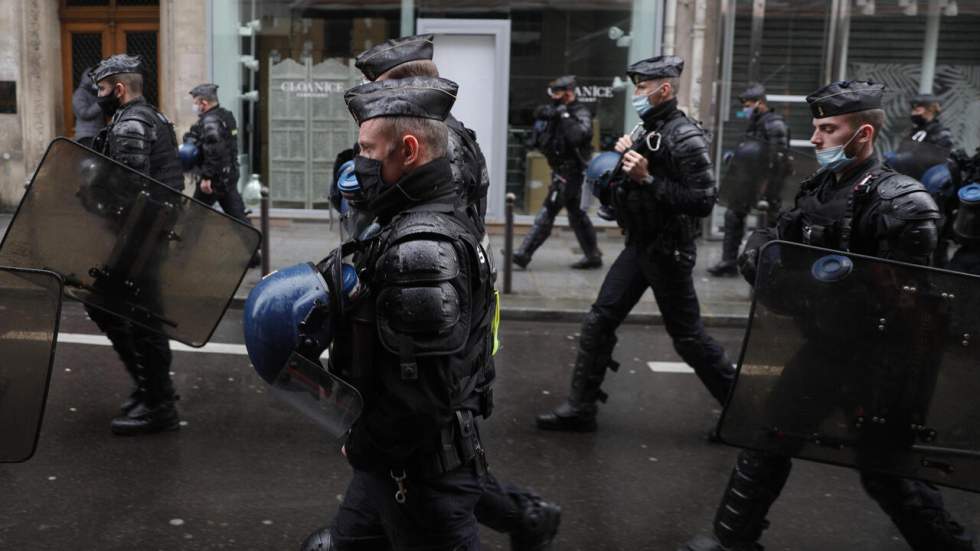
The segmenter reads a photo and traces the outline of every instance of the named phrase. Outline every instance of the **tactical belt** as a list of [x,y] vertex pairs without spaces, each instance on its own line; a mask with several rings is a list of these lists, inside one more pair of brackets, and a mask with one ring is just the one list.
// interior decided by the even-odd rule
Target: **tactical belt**
[[454,419],[443,428],[440,435],[440,451],[433,453],[423,454],[411,463],[405,470],[408,474],[414,474],[429,479],[438,478],[472,462],[477,474],[481,476],[487,472],[487,463],[485,453],[480,440],[473,412],[469,410],[454,410]]

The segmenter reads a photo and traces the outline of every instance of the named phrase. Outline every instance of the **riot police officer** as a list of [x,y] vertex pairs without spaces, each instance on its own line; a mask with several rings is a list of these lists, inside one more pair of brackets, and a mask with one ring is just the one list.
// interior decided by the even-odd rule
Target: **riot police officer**
[[534,112],[534,125],[529,145],[544,153],[552,172],[552,180],[542,208],[536,217],[533,226],[512,258],[514,263],[523,268],[530,263],[533,253],[543,244],[550,234],[556,216],[562,208],[566,209],[569,223],[584,254],[583,258],[570,266],[575,269],[593,269],[601,267],[602,262],[595,229],[581,204],[584,172],[591,153],[592,117],[587,107],[576,99],[575,91],[576,81],[574,75],[566,75],[552,81],[547,89],[553,103],[540,106]]
[[[512,548],[516,551],[546,551],[557,534],[561,509],[557,504],[546,500],[531,490],[498,480],[492,473],[487,473],[484,483],[484,492],[476,506],[475,513],[478,522],[495,530],[509,534]],[[476,135],[450,114],[445,121],[449,131],[448,152],[454,184],[470,218],[483,235],[487,192],[489,184],[484,157],[476,140]],[[438,68],[433,62],[433,35],[429,34],[392,39],[371,48],[358,56],[356,65],[369,80],[377,82],[414,77],[438,77]],[[304,551],[326,551],[331,548],[329,526],[313,532],[304,545]],[[330,193],[335,206],[340,204],[340,186],[335,185]],[[347,156],[342,152],[335,167],[335,182],[341,175],[339,171]],[[491,387],[494,370],[493,366],[484,373],[490,379],[482,382],[481,387]],[[483,247],[487,246],[484,234]]]
[[626,245],[604,279],[597,298],[583,321],[569,398],[554,411],[537,417],[538,428],[553,430],[594,431],[596,427],[597,402],[607,399],[600,386],[607,369],[616,370],[618,365],[612,358],[616,330],[647,289],[652,289],[677,353],[693,368],[714,398],[723,404],[732,383],[733,367],[720,344],[704,332],[692,278],[696,252],[695,242],[701,218],[710,215],[717,193],[706,139],[700,126],[677,108],[677,81],[683,69],[683,60],[675,56],[661,56],[640,61],[627,68],[635,87],[633,103],[642,120],[642,128],[618,141],[615,149],[623,154],[622,178],[613,184],[612,201],[618,224],[625,229]]
[[907,133],[907,137],[913,141],[931,144],[943,148],[953,148],[953,142],[951,132],[938,119],[941,109],[938,98],[931,94],[917,94],[910,102],[910,115],[912,126]]
[[751,174],[750,181],[759,178],[760,182],[739,182],[743,185],[756,186],[762,193],[739,194],[745,201],[730,201],[724,217],[724,236],[721,261],[706,270],[710,274],[716,276],[738,275],[736,261],[745,228],[745,219],[750,209],[756,206],[754,202],[760,196],[766,200],[768,220],[774,220],[780,209],[782,188],[787,174],[790,133],[787,124],[780,115],[770,110],[767,102],[765,89],[761,84],[753,83],[738,97],[749,120],[744,140],[754,146],[761,146],[764,158],[754,160],[763,169]]
[[[882,85],[859,81],[838,81],[822,87],[805,98],[812,112],[814,132],[811,137],[821,169],[802,183],[793,209],[782,214],[773,228],[754,232],[739,259],[740,269],[751,285],[755,280],[755,265],[761,247],[770,240],[777,239],[908,262],[927,265],[937,242],[939,209],[921,184],[882,165],[874,152],[874,142],[883,125]],[[682,548],[689,551],[761,550],[757,541],[768,524],[766,515],[788,479],[792,461],[786,456],[745,449],[741,451],[714,521],[714,538],[697,537]],[[973,549],[972,537],[945,511],[940,490],[927,483],[864,471],[860,472],[863,487],[895,523],[909,544],[917,551]]]
[[[177,144],[173,124],[143,97],[143,66],[140,57],[121,54],[103,60],[92,70],[92,79],[99,88],[97,100],[105,115],[112,119],[94,140],[93,149],[178,191],[183,189],[183,181],[177,155]],[[114,433],[127,435],[179,429],[179,419],[175,403],[177,398],[170,375],[172,355],[167,337],[94,308],[85,306],[89,316],[109,338],[136,386],[129,398],[122,406],[122,415],[112,420],[111,428]]]
[[363,205],[377,217],[381,232],[363,240],[350,255],[362,290],[343,310],[351,328],[351,340],[334,341],[330,363],[345,361],[344,370],[364,397],[364,411],[351,429],[343,450],[355,473],[330,530],[335,549],[477,549],[480,543],[473,511],[480,497],[487,463],[475,421],[489,404],[478,385],[494,344],[491,324],[495,301],[491,277],[479,234],[457,194],[447,156],[448,132],[444,122],[456,98],[457,85],[448,80],[419,77],[363,84],[348,91],[344,98],[360,127],[355,170]]

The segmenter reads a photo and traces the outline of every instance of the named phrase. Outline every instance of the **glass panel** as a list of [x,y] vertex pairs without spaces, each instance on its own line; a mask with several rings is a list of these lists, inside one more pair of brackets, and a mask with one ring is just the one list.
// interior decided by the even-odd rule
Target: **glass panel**
[[41,424],[51,371],[60,315],[62,291],[60,278],[54,273],[6,267],[0,267],[0,380],[0,462],[16,462],[28,460],[34,452]]
[[980,410],[974,398],[980,390],[976,369],[980,354],[979,277],[782,242],[772,242],[761,250],[751,317],[740,362],[738,378],[720,424],[720,435],[729,444],[817,461],[888,473],[976,491],[980,489]]
[[145,64],[144,77],[144,95],[149,103],[155,106],[159,106],[158,99],[158,54],[157,31],[126,31],[126,52],[131,55],[142,55]]
[[67,292],[73,297],[192,346],[201,346],[209,339],[238,286],[259,243],[259,232],[250,226],[218,212],[123,165],[61,137],[51,143],[0,245],[0,264],[56,271],[65,278]]

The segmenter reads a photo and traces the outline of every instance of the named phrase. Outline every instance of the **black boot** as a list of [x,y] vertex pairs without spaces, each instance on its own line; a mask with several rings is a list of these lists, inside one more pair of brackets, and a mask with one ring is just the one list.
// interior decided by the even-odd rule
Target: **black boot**
[[551,412],[539,415],[536,421],[537,427],[544,430],[552,430],[582,432],[591,432],[596,430],[597,401],[606,402],[607,396],[600,388],[606,369],[618,370],[618,364],[610,358],[617,339],[614,334],[603,329],[602,321],[594,311],[590,311],[583,322],[578,352],[573,373],[570,395],[567,401]]
[[332,541],[331,532],[331,528],[328,526],[316,530],[311,534],[307,538],[302,545],[300,551],[333,551],[334,547]]
[[736,260],[744,233],[745,218],[746,214],[742,213],[737,213],[730,209],[725,213],[724,222],[724,236],[722,246],[722,260],[707,270],[709,274],[715,276],[737,276],[738,272]]
[[583,270],[600,268],[602,265],[602,261],[601,256],[586,256],[571,265],[571,269],[579,269]]
[[249,260],[248,268],[255,268],[260,266],[262,262],[261,248],[254,253],[253,257]]
[[574,210],[570,207],[568,210],[569,216],[569,222],[576,236],[578,242],[583,251],[584,257],[570,266],[574,269],[595,269],[602,266],[601,253],[598,247],[596,230],[585,212],[581,210]]
[[512,551],[549,551],[554,548],[553,542],[557,534],[560,521],[561,509],[558,504],[539,499],[535,499],[526,503],[522,512],[520,529],[510,534],[511,547]]
[[723,546],[716,538],[707,536],[697,536],[682,547],[677,551],[761,551],[765,548],[757,543],[736,544],[732,546]]
[[177,398],[169,373],[169,361],[165,364],[157,363],[150,366],[138,365],[136,369],[137,389],[134,393],[140,395],[140,400],[121,415],[111,421],[111,430],[116,435],[134,435],[176,430],[180,429],[180,421],[175,404]]
[[534,253],[546,240],[549,237],[553,227],[554,219],[557,209],[551,209],[547,203],[538,214],[535,219],[534,224],[529,232],[525,237],[517,251],[513,255],[513,262],[524,269],[529,264]]
[[513,253],[512,258],[513,263],[521,268],[526,268],[529,263],[531,259],[529,255],[526,254],[519,251],[520,252]]

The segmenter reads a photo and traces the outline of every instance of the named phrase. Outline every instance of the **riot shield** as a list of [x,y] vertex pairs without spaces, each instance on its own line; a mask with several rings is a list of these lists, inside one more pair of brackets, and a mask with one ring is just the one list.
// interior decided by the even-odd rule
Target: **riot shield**
[[773,145],[757,139],[747,137],[727,156],[722,172],[719,190],[719,204],[733,210],[746,213],[755,208],[761,199],[776,205],[791,205],[799,187],[792,185],[815,172],[819,167],[811,152]]
[[281,370],[276,379],[270,383],[273,395],[289,404],[315,422],[329,434],[339,438],[346,434],[363,410],[363,400],[359,392],[351,385],[330,373],[318,363],[310,360],[299,353],[292,353],[285,368]]
[[777,241],[761,249],[750,323],[740,359],[738,377],[718,429],[723,440],[731,445],[917,479],[980,492],[980,407],[975,398],[980,392],[980,377],[975,373],[980,352],[980,277]]
[[123,165],[67,139],[58,138],[50,144],[12,220],[0,248],[0,264],[54,271],[64,277],[66,293],[90,306],[96,307],[192,346],[202,346],[209,339],[243,277],[260,241],[260,233],[250,226],[214,210]]
[[905,138],[896,150],[885,154],[886,163],[896,171],[921,181],[926,172],[931,168],[938,165],[944,165],[951,155],[951,148]]
[[33,455],[39,434],[52,366],[60,316],[62,291],[61,277],[52,272],[6,267],[0,267],[0,463],[25,461]]

